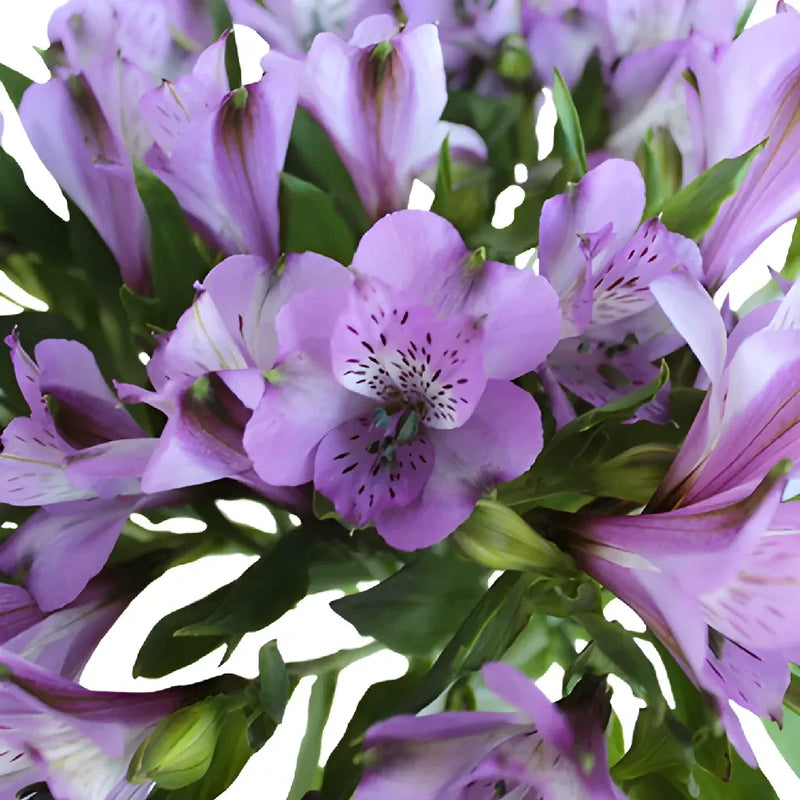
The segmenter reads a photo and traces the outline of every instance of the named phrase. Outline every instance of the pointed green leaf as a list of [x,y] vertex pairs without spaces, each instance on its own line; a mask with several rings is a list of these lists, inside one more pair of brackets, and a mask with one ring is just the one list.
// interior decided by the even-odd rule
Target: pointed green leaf
[[[411,563],[378,585],[365,591],[343,597],[331,603],[331,608],[355,627],[362,635],[374,637],[391,649],[404,654],[426,655],[445,642],[485,592],[487,570],[469,562],[452,552],[441,554],[429,550],[423,552]],[[443,585],[442,574],[447,574],[447,581]]]
[[161,318],[147,321],[166,329],[172,328],[180,315],[188,308],[194,297],[194,283],[204,277],[210,266],[198,248],[183,211],[171,190],[141,162],[134,162],[134,170],[136,185],[149,218],[151,233],[151,266],[155,296],[161,304]]
[[281,178],[280,205],[281,227],[281,249],[285,252],[298,252],[313,251],[334,259],[344,264],[349,264],[355,250],[355,241],[347,225],[337,211],[330,196],[314,185],[287,173],[282,173]]
[[584,139],[580,119],[568,87],[557,69],[554,70],[553,99],[558,119],[558,127],[563,137],[564,153],[565,159],[572,167],[574,179],[578,179],[588,172]]
[[33,82],[30,78],[3,64],[0,64],[0,83],[2,83],[15,107],[19,107],[23,95],[25,91]]
[[755,157],[767,145],[765,140],[738,157],[722,160],[703,173],[688,185],[665,201],[661,209],[661,218],[665,226],[670,230],[695,240],[699,240],[712,224],[723,202],[737,191],[745,177]]

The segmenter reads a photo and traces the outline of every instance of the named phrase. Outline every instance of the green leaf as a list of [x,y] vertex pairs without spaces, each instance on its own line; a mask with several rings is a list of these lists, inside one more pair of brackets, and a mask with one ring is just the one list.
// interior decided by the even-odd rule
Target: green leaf
[[[444,643],[463,620],[485,592],[487,571],[451,552],[440,554],[428,549],[398,572],[371,589],[335,600],[330,604],[333,610],[353,625],[363,636],[372,636],[396,652],[412,655],[426,655]],[[443,574],[447,576],[446,582],[441,581]]]
[[248,742],[246,720],[241,709],[230,709],[223,719],[213,757],[207,771],[201,780],[177,790],[156,789],[148,796],[149,800],[214,800],[232,784],[252,755]]
[[333,201],[337,209],[347,221],[350,229],[359,238],[370,227],[371,221],[354,186],[352,179],[324,130],[305,109],[298,108],[294,120],[285,166],[287,172],[321,188]]
[[286,666],[278,650],[276,641],[263,645],[259,652],[259,675],[255,699],[252,695],[253,687],[248,690],[251,694],[248,706],[248,739],[251,748],[254,752],[260,750],[266,742],[271,737],[282,720],[289,697],[296,685],[296,681],[290,681]]
[[277,724],[282,721],[289,694],[289,682],[286,667],[277,646],[277,642],[273,641],[262,646],[259,652],[259,697],[262,709],[267,716]]
[[506,572],[488,590],[463,622],[428,672],[406,699],[406,703],[413,712],[423,708],[435,699],[453,682],[466,673],[480,669],[486,662],[499,659],[525,627],[531,611],[528,595],[531,579],[519,573]]
[[68,224],[54,213],[28,188],[22,171],[18,164],[4,151],[0,149],[0,228],[11,240],[18,247],[38,253],[44,257],[62,263],[68,259],[70,250]]
[[280,538],[270,553],[262,557],[247,569],[240,578],[228,585],[221,603],[203,621],[195,622],[177,630],[176,636],[189,640],[194,637],[222,636],[228,642],[227,659],[244,634],[260,630],[275,621],[292,608],[306,595],[308,589],[309,573],[308,569],[314,538],[309,532],[298,529]]
[[158,320],[162,318],[161,301],[157,298],[145,297],[132,290],[127,285],[123,285],[120,290],[120,299],[131,327],[131,331],[141,337],[145,341],[154,346],[155,342],[152,338],[152,334],[164,330],[153,324],[153,320]]
[[416,713],[428,705],[458,679],[478,669],[486,662],[500,659],[525,626],[530,615],[530,602],[527,596],[532,580],[518,573],[505,573],[488,590],[466,618],[431,668],[422,676],[413,669],[404,678],[371,686],[358,707],[341,741],[331,756],[325,771],[322,792],[322,800],[349,800],[356,786],[361,770],[358,760],[363,733],[377,721],[399,713]]
[[167,615],[156,624],[148,635],[139,652],[133,668],[133,677],[160,678],[193,663],[222,645],[225,640],[221,635],[198,636],[176,639],[176,632],[206,619],[220,606],[227,594],[229,586],[224,586],[206,597]]
[[590,152],[604,147],[610,133],[610,125],[608,112],[606,83],[603,64],[597,56],[593,56],[588,62],[578,82],[571,93],[580,123],[585,142],[585,149]]
[[449,144],[449,136],[445,138],[440,148],[434,198],[431,210],[452,222],[455,227],[465,234],[481,226],[487,216],[490,202],[488,179],[488,171],[462,162],[452,163]]
[[306,728],[300,747],[293,782],[286,800],[302,800],[306,792],[320,788],[322,779],[322,771],[319,766],[322,736],[330,711],[338,677],[338,672],[328,672],[318,676],[311,690]]
[[784,266],[780,274],[787,279],[793,281],[800,277],[800,218],[795,223],[791,241]]
[[638,779],[625,789],[628,800],[686,800],[689,796],[684,790],[676,787],[664,775],[652,774]]
[[287,173],[282,173],[280,199],[281,225],[281,249],[285,252],[298,252],[313,251],[334,259],[344,264],[349,264],[355,251],[355,241],[347,225],[337,211],[330,196],[314,185]]
[[171,190],[162,182],[141,162],[137,161],[134,165],[134,173],[137,187],[148,216],[151,232],[151,266],[155,296],[161,302],[159,319],[149,321],[169,330],[194,299],[194,283],[205,275],[210,266],[196,245],[184,213]]
[[565,162],[568,163],[572,179],[578,179],[588,172],[584,139],[580,119],[568,87],[557,69],[554,70],[553,99],[558,118],[558,128],[562,137]]
[[617,714],[612,710],[606,732],[607,746],[609,761],[611,767],[621,759],[625,752],[624,734],[622,724]]
[[682,171],[682,160],[681,155],[669,131],[663,128],[648,129],[637,154],[636,159],[644,177],[646,189],[646,205],[643,215],[643,219],[649,219],[656,215],[668,198],[680,190]]
[[23,95],[25,91],[33,82],[30,78],[3,64],[0,64],[0,83],[2,83],[15,107],[19,107]]
[[783,724],[781,729],[775,722],[765,720],[764,724],[767,731],[779,750],[796,774],[800,775],[800,715],[784,706]]
[[571,668],[565,675],[565,687],[571,688],[567,681],[571,678],[577,680],[588,668],[598,674],[611,671],[623,678],[631,687],[635,693],[644,699],[654,708],[662,701],[661,691],[653,665],[636,644],[633,635],[618,623],[607,621],[601,612],[576,614],[575,618],[585,629],[591,641],[578,656]]
[[737,191],[747,173],[754,158],[766,146],[766,140],[736,158],[724,159],[703,173],[688,185],[665,201],[661,209],[663,223],[670,230],[695,240],[699,240],[712,224],[723,202]]
[[502,98],[483,96],[471,91],[462,90],[449,92],[447,105],[442,116],[442,120],[466,125],[479,133],[486,144],[488,152],[488,162],[492,179],[488,189],[493,197],[514,182],[514,168],[517,163],[534,164],[536,159],[535,119],[533,101],[519,92]]
[[747,0],[744,10],[742,12],[737,24],[735,37],[738,37],[744,30],[756,4],[757,0]]
[[693,758],[690,740],[678,738],[689,732],[681,729],[678,723],[671,721],[669,715],[661,714],[650,708],[640,710],[630,749],[612,768],[612,776],[616,782],[621,784],[651,773],[664,773],[688,777]]
[[728,781],[723,780],[701,768],[694,769],[693,776],[695,785],[692,797],[702,800],[777,800],[777,795],[766,777],[760,770],[749,767],[734,750],[732,754],[732,770]]
[[209,0],[209,13],[214,26],[215,38],[219,38],[225,31],[231,29],[233,26],[232,18],[226,0]]
[[439,151],[434,200],[431,207],[431,211],[445,217],[453,188],[452,171],[452,165],[449,141],[449,134],[443,140]]
[[[611,460],[619,473],[631,467],[631,474],[618,484],[630,499],[640,500],[653,485],[653,479],[665,465],[665,453],[660,443],[655,446],[642,445],[633,453],[609,453],[608,449],[631,435],[630,425],[623,424],[633,416],[637,409],[653,400],[669,379],[669,369],[663,361],[659,374],[653,381],[629,394],[603,406],[592,409],[559,429],[546,445],[529,473],[521,478],[500,488],[498,495],[501,502],[511,506],[520,506],[533,503],[545,504],[543,500],[568,494],[578,493],[590,496],[592,485],[599,493],[614,489],[614,484],[604,480],[600,474],[605,467],[605,461]],[[636,468],[642,461],[649,462],[648,471],[642,474]]]
[[219,21],[224,22],[224,27],[230,31],[226,39],[225,58],[225,66],[229,85],[232,90],[242,87],[242,82],[241,65],[236,34],[229,12]]

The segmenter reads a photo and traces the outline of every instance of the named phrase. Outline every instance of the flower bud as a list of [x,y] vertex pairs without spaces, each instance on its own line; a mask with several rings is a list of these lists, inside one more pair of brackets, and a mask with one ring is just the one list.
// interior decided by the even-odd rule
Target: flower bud
[[129,766],[128,779],[131,783],[156,782],[159,787],[170,790],[182,788],[202,778],[209,768],[216,746],[222,714],[220,697],[211,697],[175,712],[161,721],[134,754]]
[[532,61],[526,42],[521,36],[511,35],[506,38],[497,57],[496,68],[499,75],[507,80],[523,80],[529,77],[532,71]]
[[525,521],[509,508],[494,500],[480,500],[468,520],[457,529],[454,535],[456,543],[467,556],[478,563],[494,569],[526,571],[545,571],[569,567],[569,559],[557,546],[537,534]]

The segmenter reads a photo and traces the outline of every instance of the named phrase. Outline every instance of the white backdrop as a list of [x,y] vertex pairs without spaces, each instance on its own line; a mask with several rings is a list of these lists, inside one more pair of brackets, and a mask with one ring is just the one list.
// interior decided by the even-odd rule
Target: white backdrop
[[[203,679],[217,673],[221,652],[215,652],[194,665],[158,682],[131,678],[131,667],[139,648],[154,623],[169,612],[199,598],[237,577],[253,560],[244,556],[216,556],[171,570],[137,598],[101,644],[84,673],[83,682],[91,688],[142,691]],[[276,638],[285,661],[298,661],[323,656],[340,649],[360,646],[369,642],[327,607],[339,593],[329,592],[304,599],[297,608],[265,631],[245,637],[223,670],[255,678],[258,647],[265,642]],[[262,750],[254,756],[234,785],[222,796],[226,800],[282,800],[288,793],[299,743],[303,733],[308,698],[313,678],[304,678],[288,705],[284,722]],[[0,0],[0,61],[39,81],[47,80],[48,72],[33,47],[47,47],[46,26],[49,15],[65,0]],[[323,739],[322,760],[326,758],[341,736],[360,697],[371,683],[400,676],[406,670],[404,657],[383,651],[346,668],[341,674],[329,723]],[[66,204],[57,186],[32,151],[11,104],[0,87],[0,111],[6,123],[1,145],[22,164],[29,186],[56,211],[66,218]],[[718,301],[729,291],[733,309],[768,279],[767,266],[782,267],[792,230],[785,226],[766,242],[723,289]],[[798,800],[800,783],[778,753],[759,721],[747,712],[740,713],[760,763],[783,800]],[[260,56],[267,50],[264,41],[250,30],[237,31],[246,82],[258,79]],[[615,710],[621,717],[628,742],[638,703],[624,684],[613,680]],[[223,508],[225,513],[268,531],[272,523],[260,505],[243,503]],[[0,272],[0,315],[21,310],[13,300],[35,308],[35,301],[21,293]],[[521,201],[522,189],[513,186],[501,196],[494,222],[499,227],[510,222],[514,206]],[[617,600],[609,606],[608,613],[631,629],[643,630],[637,616]],[[552,699],[560,696],[561,672],[554,666],[538,684]],[[553,109],[545,107],[538,128],[544,151],[554,122]],[[757,0],[752,23],[773,14],[775,0]],[[412,197],[412,206],[427,207],[432,193],[419,183]],[[188,532],[193,522],[187,520],[176,532]]]

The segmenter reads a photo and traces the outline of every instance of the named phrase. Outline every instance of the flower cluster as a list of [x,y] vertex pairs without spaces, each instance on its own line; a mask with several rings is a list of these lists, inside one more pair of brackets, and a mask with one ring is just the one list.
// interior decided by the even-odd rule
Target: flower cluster
[[[83,800],[219,796],[275,730],[300,675],[315,674],[321,691],[363,651],[344,651],[303,664],[284,664],[274,641],[263,646],[255,681],[231,676],[139,695],[90,691],[79,682],[93,651],[138,593],[173,566],[232,550],[259,557],[239,579],[160,620],[141,649],[134,674],[161,678],[276,621],[309,593],[337,587],[333,610],[382,646],[411,657],[406,676],[368,691],[323,771],[300,760],[290,797],[341,800],[537,800],[772,796],[734,711],[735,704],[776,722],[800,710],[793,664],[799,661],[800,478],[800,235],[795,234],[783,272],[736,311],[717,291],[781,225],[800,216],[800,14],[782,1],[771,18],[746,28],[751,3],[740,0],[105,0],[68,0],[49,22],[48,81],[37,85],[4,66],[0,73],[35,150],[68,197],[70,220],[59,219],[31,195],[14,160],[0,152],[0,265],[9,279],[48,305],[5,317],[9,356],[2,370],[0,484],[0,798]],[[610,673],[645,701],[627,746],[610,704]],[[260,502],[275,518],[277,533],[266,535],[225,515],[218,500]],[[270,45],[256,81],[242,85],[246,25]],[[558,115],[552,153],[540,153],[535,122],[545,100]],[[180,536],[140,525],[181,515],[206,523],[205,532]],[[647,627],[638,635],[608,620],[610,600],[627,603]],[[564,671],[563,697],[551,704],[533,682],[555,665]],[[523,198],[510,224],[497,228],[493,211],[511,184]],[[655,645],[672,691],[664,689],[636,636]],[[315,708],[305,739],[313,753],[323,732]],[[433,198],[423,210],[413,189],[422,184]]]

